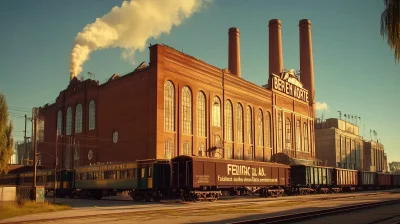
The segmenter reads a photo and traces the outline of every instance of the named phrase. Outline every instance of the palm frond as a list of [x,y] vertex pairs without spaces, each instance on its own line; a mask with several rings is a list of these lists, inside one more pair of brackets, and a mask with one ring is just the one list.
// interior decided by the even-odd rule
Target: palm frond
[[390,48],[394,50],[395,58],[395,63],[400,62],[400,0],[384,0],[385,9],[381,15],[381,21],[380,32],[382,37],[387,38],[387,42]]

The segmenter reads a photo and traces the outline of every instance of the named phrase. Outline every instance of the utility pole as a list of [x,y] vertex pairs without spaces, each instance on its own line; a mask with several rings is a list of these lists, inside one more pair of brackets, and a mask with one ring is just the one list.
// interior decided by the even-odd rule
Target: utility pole
[[56,132],[56,137],[55,154],[55,160],[54,177],[54,190],[53,195],[54,203],[56,202],[56,198],[57,180],[56,181],[57,175],[57,169],[58,161],[57,152],[58,146],[57,148],[58,144],[58,129]]
[[27,115],[25,115],[25,124],[24,135],[24,139],[25,153],[27,153],[27,158],[29,162],[29,153],[27,149],[27,143],[26,138],[27,140],[26,134],[27,120]]
[[37,124],[38,112],[38,108],[34,108],[34,137],[33,141],[34,145],[34,155],[33,164],[34,168],[33,183],[33,200],[37,201],[36,200],[36,183],[37,169],[36,165],[37,159]]

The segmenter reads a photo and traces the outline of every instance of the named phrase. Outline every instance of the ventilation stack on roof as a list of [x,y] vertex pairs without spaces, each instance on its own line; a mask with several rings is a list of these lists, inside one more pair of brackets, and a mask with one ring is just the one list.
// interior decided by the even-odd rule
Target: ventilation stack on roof
[[229,33],[228,60],[228,67],[231,73],[239,77],[241,77],[240,61],[240,36],[239,29],[233,27],[229,29]]
[[274,19],[269,21],[269,77],[273,73],[279,75],[283,70],[282,47],[281,23],[281,21],[277,19]]

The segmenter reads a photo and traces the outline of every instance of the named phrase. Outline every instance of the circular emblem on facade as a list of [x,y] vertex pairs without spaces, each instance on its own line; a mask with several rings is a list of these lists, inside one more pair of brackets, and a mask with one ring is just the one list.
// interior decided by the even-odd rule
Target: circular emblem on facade
[[88,153],[88,158],[90,161],[93,157],[93,153],[92,150],[89,150]]
[[117,143],[118,141],[118,131],[114,131],[112,138],[113,138],[113,143]]

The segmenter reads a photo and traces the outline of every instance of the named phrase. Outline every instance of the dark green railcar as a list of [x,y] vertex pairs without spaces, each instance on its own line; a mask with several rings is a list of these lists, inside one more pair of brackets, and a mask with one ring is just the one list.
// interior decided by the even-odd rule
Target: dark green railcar
[[330,191],[330,187],[332,183],[332,178],[333,168],[329,167],[318,166],[298,165],[291,165],[291,183],[294,193],[305,194],[311,193],[317,191],[317,192],[326,193]]

